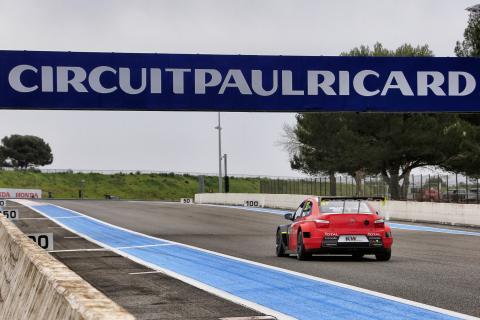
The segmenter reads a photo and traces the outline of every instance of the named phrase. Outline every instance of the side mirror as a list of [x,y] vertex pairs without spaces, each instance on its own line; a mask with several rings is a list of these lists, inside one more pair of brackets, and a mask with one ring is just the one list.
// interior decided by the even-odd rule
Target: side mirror
[[284,215],[284,218],[287,220],[293,220],[293,215],[292,213],[288,213]]

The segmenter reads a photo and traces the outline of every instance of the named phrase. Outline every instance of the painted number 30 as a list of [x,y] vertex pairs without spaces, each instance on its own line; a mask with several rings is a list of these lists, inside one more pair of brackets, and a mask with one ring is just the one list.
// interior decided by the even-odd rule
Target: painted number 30
[[43,235],[35,236],[29,235],[28,237],[35,242],[39,246],[43,249],[47,249],[49,246],[49,240],[47,235]]

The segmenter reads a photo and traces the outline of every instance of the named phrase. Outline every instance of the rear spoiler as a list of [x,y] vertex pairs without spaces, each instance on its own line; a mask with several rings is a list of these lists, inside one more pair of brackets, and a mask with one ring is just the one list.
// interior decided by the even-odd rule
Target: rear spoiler
[[318,199],[319,202],[325,201],[329,201],[340,200],[340,201],[345,200],[356,200],[375,201],[386,201],[386,197],[380,196],[362,196],[356,197],[358,196],[319,196]]

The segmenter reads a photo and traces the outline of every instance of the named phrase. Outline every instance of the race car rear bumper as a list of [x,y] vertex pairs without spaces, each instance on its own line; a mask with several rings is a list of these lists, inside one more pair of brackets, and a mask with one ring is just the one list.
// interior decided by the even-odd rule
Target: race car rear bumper
[[357,248],[320,248],[308,249],[305,251],[309,253],[324,254],[352,254],[356,253],[369,254],[374,254],[379,253],[385,251],[385,248],[381,247],[381,248],[359,247]]
[[391,246],[391,242],[387,240],[386,244],[382,238],[382,237],[375,236],[371,237],[367,237],[369,242],[338,242],[338,237],[332,236],[333,237],[316,238],[304,239],[304,245],[307,252],[312,253],[331,253],[346,254],[357,253],[372,254],[383,251]]

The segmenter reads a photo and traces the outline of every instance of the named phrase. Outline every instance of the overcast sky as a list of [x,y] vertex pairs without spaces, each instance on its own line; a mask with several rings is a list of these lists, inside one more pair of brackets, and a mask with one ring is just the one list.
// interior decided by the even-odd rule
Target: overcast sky
[[[28,0],[0,0],[0,50],[15,50],[199,53],[294,55],[337,55],[341,52],[362,44],[372,45],[378,40],[389,48],[395,48],[403,43],[428,44],[437,56],[452,56],[456,40],[461,40],[468,16],[465,8],[479,2],[462,0],[316,0],[312,1],[252,0],[175,0],[128,1],[116,0],[75,1]],[[50,168],[152,170],[216,173],[218,169],[217,156],[218,144],[216,126],[217,114],[204,112],[97,112],[70,111],[0,111],[0,137],[16,133],[38,135],[51,144],[55,159]],[[223,139],[223,151],[229,154],[229,172],[241,174],[294,176],[299,174],[289,168],[288,154],[277,144],[281,139],[283,124],[295,124],[294,114],[278,113],[222,113]]]

